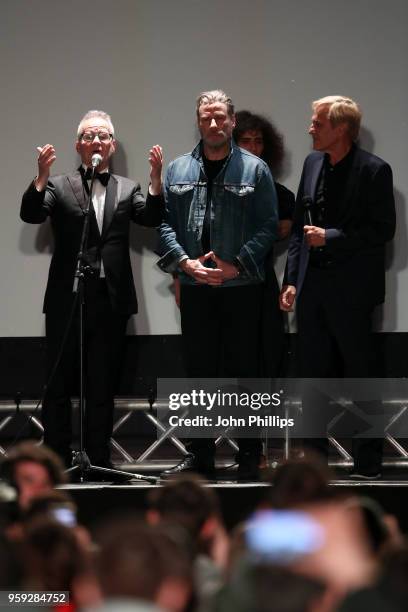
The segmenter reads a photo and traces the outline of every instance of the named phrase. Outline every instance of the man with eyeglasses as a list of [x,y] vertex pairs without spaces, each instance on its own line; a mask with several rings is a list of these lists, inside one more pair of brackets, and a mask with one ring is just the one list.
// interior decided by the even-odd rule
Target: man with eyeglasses
[[[129,254],[129,226],[131,221],[146,226],[155,227],[161,222],[164,208],[161,183],[162,153],[161,147],[156,145],[149,151],[150,183],[146,201],[139,185],[126,178],[109,173],[109,161],[116,148],[113,125],[108,114],[95,110],[88,113],[80,120],[75,147],[81,158],[81,165],[74,173],[50,177],[50,169],[56,158],[55,148],[50,143],[38,148],[38,174],[23,195],[20,215],[23,221],[30,223],[42,223],[49,215],[54,236],[55,246],[50,268],[43,309],[46,317],[47,362],[48,380],[58,358],[74,301],[73,284],[90,184],[92,157],[96,154],[101,157],[93,190],[86,261],[91,273],[86,275],[85,292],[86,400],[85,447],[92,464],[111,468],[109,444],[113,423],[113,401],[128,318],[138,310]],[[71,460],[71,412],[70,395],[79,360],[77,309],[72,320],[59,364],[51,379],[43,402],[42,417],[44,428],[44,442],[59,454],[68,466]]]

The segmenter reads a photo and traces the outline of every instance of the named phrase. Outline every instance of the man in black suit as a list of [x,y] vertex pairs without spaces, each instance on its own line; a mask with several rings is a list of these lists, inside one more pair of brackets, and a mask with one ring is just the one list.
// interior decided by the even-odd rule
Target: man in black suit
[[[333,377],[360,378],[372,376],[371,319],[375,307],[384,301],[385,289],[385,243],[393,238],[395,227],[395,211],[391,168],[386,162],[356,146],[361,120],[361,111],[353,100],[340,96],[329,96],[313,102],[313,114],[309,132],[312,137],[315,151],[306,158],[297,197],[294,223],[289,247],[286,273],[280,300],[282,310],[292,310],[296,298],[300,376],[306,378]],[[354,474],[367,478],[377,478],[381,472],[382,439],[370,440],[361,438],[353,440]]]
[[[69,464],[71,456],[71,409],[70,398],[73,380],[79,362],[78,329],[78,308],[74,306],[73,283],[90,183],[89,174],[92,158],[96,154],[101,157],[93,190],[88,242],[85,255],[90,273],[86,275],[85,292],[85,327],[86,399],[85,446],[92,464],[107,467],[111,467],[109,445],[113,422],[113,401],[128,318],[138,310],[129,254],[129,230],[131,221],[147,226],[156,226],[160,223],[163,212],[162,186],[161,182],[162,152],[158,145],[152,148],[149,156],[151,181],[146,201],[138,185],[126,178],[109,173],[109,161],[116,148],[113,125],[109,116],[102,111],[89,111],[79,123],[76,145],[82,164],[75,173],[49,178],[51,166],[56,158],[54,147],[49,144],[38,148],[38,174],[23,195],[20,215],[23,221],[30,223],[42,223],[49,215],[54,236],[55,246],[50,268],[43,309],[46,316],[47,362],[48,379],[52,373],[43,403],[44,442],[53,449]],[[69,331],[64,345],[60,362],[53,373],[68,326]]]

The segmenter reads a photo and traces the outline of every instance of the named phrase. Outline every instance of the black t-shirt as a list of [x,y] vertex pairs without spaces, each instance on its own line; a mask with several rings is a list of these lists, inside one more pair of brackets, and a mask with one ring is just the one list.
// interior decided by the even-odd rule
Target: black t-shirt
[[206,209],[203,224],[203,228],[201,242],[204,253],[211,251],[211,209],[212,187],[213,181],[222,169],[228,157],[218,160],[209,160],[203,154],[203,160],[205,172],[208,181],[207,184],[207,196]]
[[[344,158],[334,165],[331,165],[329,155],[326,153],[317,188],[316,201],[316,211],[313,220],[314,225],[324,228],[331,228],[339,226],[340,218],[339,214],[341,210],[352,165],[355,152],[354,144],[350,150]],[[331,250],[329,244],[324,247],[314,248],[310,249],[310,264],[313,266],[322,267],[333,266],[342,262],[348,255],[346,252],[340,253]]]

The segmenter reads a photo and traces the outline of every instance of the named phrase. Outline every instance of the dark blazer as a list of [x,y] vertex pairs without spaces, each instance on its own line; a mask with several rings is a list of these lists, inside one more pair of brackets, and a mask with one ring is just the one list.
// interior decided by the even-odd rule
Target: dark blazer
[[[393,238],[395,230],[395,210],[392,173],[390,166],[381,159],[353,145],[353,154],[351,166],[337,218],[336,227],[326,229],[326,248],[339,263],[332,271],[333,281],[337,290],[342,290],[352,306],[372,306],[384,302],[385,290],[385,243]],[[309,250],[304,240],[303,226],[305,226],[303,198],[308,195],[312,200],[312,217],[319,177],[324,160],[324,153],[314,151],[305,160],[296,202],[293,228],[288,250],[288,258],[284,283],[297,286],[297,299],[301,291],[309,260]]]
[[[106,191],[105,208],[102,234],[100,234],[93,209],[91,211],[87,256],[90,263],[98,272],[98,262],[102,259],[109,293],[114,311],[123,314],[131,314],[137,312],[137,302],[132,273],[129,251],[129,232],[130,220],[142,225],[154,227],[160,224],[163,215],[164,205],[162,196],[153,196],[149,194],[145,200],[138,184],[121,176],[111,175]],[[72,289],[77,255],[79,250],[87,196],[80,172],[76,171],[72,174],[55,176],[50,179],[44,192],[37,192],[33,181],[23,195],[20,214],[22,220],[29,223],[42,223],[50,215],[55,244],[44,301],[43,311],[48,312],[65,304],[72,298]]]

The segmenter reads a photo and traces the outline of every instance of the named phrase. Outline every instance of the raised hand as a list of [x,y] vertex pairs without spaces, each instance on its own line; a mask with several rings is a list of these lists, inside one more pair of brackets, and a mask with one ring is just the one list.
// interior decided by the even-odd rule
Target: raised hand
[[152,195],[159,195],[162,190],[162,177],[163,155],[163,151],[161,145],[154,145],[149,152],[150,176],[150,185],[149,190]]
[[36,147],[39,154],[37,159],[38,167],[38,175],[35,180],[35,185],[38,191],[44,190],[47,184],[49,178],[50,172],[50,168],[56,159],[56,155],[54,146],[50,144],[47,144],[42,147]]

